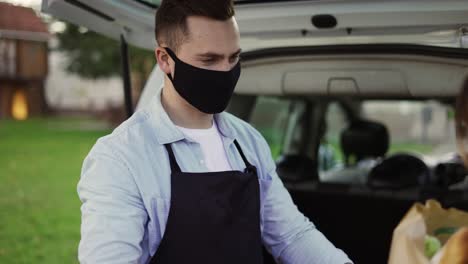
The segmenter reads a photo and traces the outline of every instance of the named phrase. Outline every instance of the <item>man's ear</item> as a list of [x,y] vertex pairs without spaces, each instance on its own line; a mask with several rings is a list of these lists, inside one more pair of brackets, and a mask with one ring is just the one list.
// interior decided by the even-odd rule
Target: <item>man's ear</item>
[[164,48],[160,47],[156,47],[155,50],[155,54],[157,62],[160,68],[163,72],[167,74],[171,74],[171,70],[170,61],[172,61]]

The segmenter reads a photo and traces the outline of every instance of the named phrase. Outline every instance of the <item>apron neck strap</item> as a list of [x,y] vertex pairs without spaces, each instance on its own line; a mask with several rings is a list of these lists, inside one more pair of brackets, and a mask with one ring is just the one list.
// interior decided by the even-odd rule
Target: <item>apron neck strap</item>
[[181,172],[181,170],[175,158],[175,156],[171,146],[171,144],[166,144],[164,145],[169,155],[169,157],[171,169],[172,172]]
[[247,168],[253,167],[252,166],[246,158],[237,140],[235,138],[234,143],[243,160]]
[[[181,170],[177,162],[172,148],[170,143],[168,144],[164,144],[165,147],[168,153],[170,162],[171,170],[171,171],[176,172],[181,172]],[[249,168],[253,167],[247,159],[244,154],[237,140],[234,140],[234,143],[244,162],[247,168]]]

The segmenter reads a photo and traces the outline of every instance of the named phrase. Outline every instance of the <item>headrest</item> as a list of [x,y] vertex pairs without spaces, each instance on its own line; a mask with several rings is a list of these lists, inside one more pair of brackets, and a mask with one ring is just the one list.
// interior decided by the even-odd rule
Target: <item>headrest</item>
[[409,154],[395,154],[385,159],[379,164],[373,168],[369,174],[368,181],[368,186],[375,189],[397,189],[421,186],[427,184],[430,178],[430,171],[426,164],[419,158]]
[[375,158],[384,156],[388,150],[390,138],[387,128],[382,124],[375,122],[364,120],[354,120],[341,134],[341,148],[348,164],[350,155],[354,155],[356,159],[356,162],[365,158]]
[[288,182],[296,182],[304,180],[318,180],[318,176],[317,163],[313,160],[305,156],[292,154],[287,155],[282,155],[277,161],[277,172],[279,176],[283,181]]

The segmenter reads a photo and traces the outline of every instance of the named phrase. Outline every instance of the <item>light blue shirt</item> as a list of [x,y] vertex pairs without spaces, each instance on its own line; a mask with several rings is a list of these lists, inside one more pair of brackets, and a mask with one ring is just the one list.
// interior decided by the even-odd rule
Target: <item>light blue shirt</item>
[[[81,263],[148,263],[151,256],[155,254],[165,230],[170,205],[171,193],[170,180],[171,174],[168,156],[164,144],[171,143],[177,160],[183,172],[208,172],[202,160],[202,151],[199,144],[183,135],[175,126],[162,106],[160,90],[148,105],[140,109],[130,118],[114,130],[111,134],[99,139],[85,159],[78,187],[78,193],[82,203],[81,210],[82,214],[81,235],[78,255]],[[235,170],[243,170],[245,165],[233,142],[236,138],[250,163],[257,167],[260,187],[261,215],[261,231],[263,243],[279,263],[291,263],[342,264],[351,262],[345,254],[326,239],[304,215],[299,212],[276,172],[276,168],[268,145],[260,133],[247,123],[226,112],[214,116],[222,137],[222,141],[231,167]]]

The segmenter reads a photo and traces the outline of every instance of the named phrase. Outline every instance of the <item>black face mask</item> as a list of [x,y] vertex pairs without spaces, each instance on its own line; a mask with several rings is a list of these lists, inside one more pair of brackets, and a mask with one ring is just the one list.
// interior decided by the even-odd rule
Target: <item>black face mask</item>
[[173,79],[170,73],[168,76],[179,95],[185,99],[190,104],[202,112],[209,114],[219,113],[225,110],[232,96],[235,87],[240,76],[241,67],[239,61],[230,71],[216,71],[199,68],[186,63],[177,58],[177,57],[173,51],[166,47],[165,49],[169,55],[175,62],[175,69],[176,73]]

